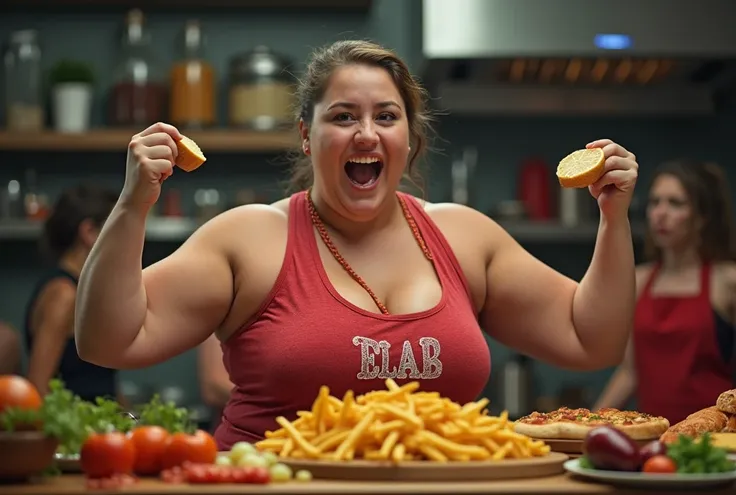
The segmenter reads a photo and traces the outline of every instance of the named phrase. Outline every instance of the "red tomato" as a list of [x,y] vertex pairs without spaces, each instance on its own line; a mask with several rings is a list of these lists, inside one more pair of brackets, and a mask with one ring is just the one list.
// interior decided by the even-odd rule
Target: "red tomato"
[[110,477],[116,474],[128,474],[132,472],[135,462],[136,452],[132,441],[124,434],[116,432],[101,434],[93,434],[87,438],[80,451],[80,463],[83,473],[92,478],[103,478]]
[[191,466],[187,469],[186,474],[186,478],[187,482],[195,484],[203,484],[211,482],[208,478],[208,473],[206,467],[202,465],[196,466]]
[[163,468],[170,468],[176,466],[180,466],[186,462],[205,464],[213,464],[217,456],[217,446],[212,436],[208,433],[202,430],[197,430],[194,434],[176,433],[170,436],[163,457]]
[[235,483],[235,468],[231,466],[221,466],[219,474],[219,483]]
[[173,469],[165,469],[161,471],[160,476],[161,480],[166,483],[179,484],[185,482],[185,476],[180,471],[176,471]]
[[248,483],[252,475],[253,468],[249,467],[237,467],[233,468],[232,475],[232,483]]
[[25,410],[38,410],[42,404],[42,399],[38,391],[30,381],[20,376],[14,375],[2,375],[0,378],[0,414],[7,408],[15,407]]
[[649,473],[675,473],[677,469],[676,463],[669,457],[665,455],[655,455],[647,460],[642,467],[642,472]]
[[142,426],[133,429],[129,436],[135,448],[136,456],[134,468],[134,472],[140,475],[155,475],[159,473],[163,466],[163,459],[164,455],[170,435],[165,429],[159,426]]
[[250,474],[249,483],[258,484],[265,484],[269,483],[271,478],[270,473],[268,469],[264,467],[255,467]]

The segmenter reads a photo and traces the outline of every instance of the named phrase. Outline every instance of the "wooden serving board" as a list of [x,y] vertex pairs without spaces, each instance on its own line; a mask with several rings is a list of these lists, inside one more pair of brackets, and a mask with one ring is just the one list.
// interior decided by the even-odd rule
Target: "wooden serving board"
[[369,461],[363,460],[343,461],[311,460],[282,458],[278,460],[296,470],[304,469],[310,471],[315,479],[369,481],[481,481],[541,477],[557,475],[564,472],[563,463],[570,458],[565,454],[552,452],[546,456],[523,459],[507,459],[495,461],[448,462],[444,463],[431,461],[406,461],[396,464],[389,461]]
[[[583,440],[548,439],[539,438],[534,440],[540,440],[549,446],[552,452],[564,453],[569,455],[572,458],[581,456],[583,452]],[[641,447],[656,439],[650,439],[648,440],[633,440]]]

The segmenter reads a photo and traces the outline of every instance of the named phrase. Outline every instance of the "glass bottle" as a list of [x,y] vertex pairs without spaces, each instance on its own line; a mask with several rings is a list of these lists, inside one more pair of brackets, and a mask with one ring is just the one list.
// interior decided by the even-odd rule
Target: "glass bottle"
[[6,127],[12,131],[37,131],[44,128],[44,108],[41,49],[38,40],[38,33],[34,30],[21,30],[11,33],[8,45],[3,57],[4,69],[4,85],[5,89],[4,102],[6,110]]
[[181,58],[171,69],[171,90],[170,108],[172,124],[183,127],[194,128],[201,128],[211,126],[215,123],[215,77],[213,68],[204,58],[204,38],[199,22],[195,20],[187,21],[183,35],[183,49]]
[[144,26],[144,16],[140,10],[134,9],[127,14],[126,25],[121,48],[120,60],[115,70],[109,103],[109,121],[112,126],[146,126],[164,119],[167,89],[160,69],[161,65],[152,54],[148,35]]

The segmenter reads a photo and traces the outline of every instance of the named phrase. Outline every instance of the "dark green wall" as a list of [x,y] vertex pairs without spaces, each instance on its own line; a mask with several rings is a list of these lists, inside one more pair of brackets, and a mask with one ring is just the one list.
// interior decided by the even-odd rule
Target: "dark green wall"
[[[596,138],[610,136],[638,154],[642,175],[638,195],[644,194],[650,170],[662,160],[685,155],[715,160],[731,168],[731,144],[736,134],[736,118],[732,116],[693,118],[486,118],[464,118],[451,115],[441,119],[438,128],[444,153],[432,156],[429,195],[431,201],[449,199],[449,162],[466,145],[478,146],[479,168],[476,183],[477,207],[486,212],[499,201],[514,198],[518,164],[528,155],[542,156],[554,164],[562,156]],[[351,14],[290,15],[286,13],[195,14],[203,23],[208,36],[210,58],[223,82],[229,57],[263,42],[303,63],[311,48],[340,38],[369,37],[394,48],[416,65],[418,58],[418,17],[416,0],[375,0],[375,8],[366,16]],[[118,33],[123,17],[118,14],[90,14],[44,15],[32,18],[27,14],[11,14],[0,17],[0,39],[6,39],[11,30],[31,27],[41,30],[47,67],[60,57],[73,56],[94,62],[103,89],[109,83],[115,60]],[[115,153],[2,153],[0,160],[0,185],[13,177],[22,180],[25,167],[33,167],[38,171],[40,187],[53,193],[83,176],[92,176],[117,188],[121,187],[125,150]],[[189,199],[194,188],[212,186],[228,191],[247,186],[264,186],[275,199],[281,193],[277,183],[284,168],[273,162],[276,157],[209,153],[208,166],[196,174],[176,174],[165,186],[180,189]],[[34,280],[41,271],[32,243],[0,241],[0,318],[21,326],[24,306]],[[124,373],[127,378],[154,386],[170,384],[184,385],[192,397],[197,395],[195,363],[191,352],[154,368]],[[592,253],[592,245],[529,244],[532,253],[563,272],[577,278],[583,274]],[[175,38],[189,14],[173,13],[146,16],[163,69],[172,62]],[[597,392],[610,371],[586,374],[565,372],[537,364],[538,390],[547,396],[568,385],[583,385]],[[174,250],[176,244],[149,244],[145,256],[148,263]],[[499,370],[508,352],[493,343],[494,369]],[[95,122],[101,122],[103,93],[96,99]],[[220,116],[224,116],[225,101],[221,97]]]

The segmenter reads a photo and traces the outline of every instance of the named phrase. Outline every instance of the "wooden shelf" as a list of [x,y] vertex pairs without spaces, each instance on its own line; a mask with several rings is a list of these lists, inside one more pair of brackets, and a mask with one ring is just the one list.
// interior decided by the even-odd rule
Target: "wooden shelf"
[[[180,242],[185,240],[199,227],[199,223],[193,219],[185,218],[167,218],[155,217],[147,219],[146,226],[146,240],[155,242],[168,241],[173,241]],[[29,241],[34,242],[39,240],[42,230],[42,222],[37,222],[13,220],[14,221],[0,221],[0,240],[17,241]]]
[[[499,224],[513,237],[519,242],[528,243],[535,243],[539,242],[553,244],[590,243],[594,242],[598,231],[598,222],[588,223],[575,226],[565,226],[555,222],[532,222],[526,221],[510,222],[500,221]],[[643,238],[645,230],[644,224],[633,222],[632,227],[632,237],[636,240]]]
[[[81,134],[62,134],[50,131],[25,133],[0,131],[0,151],[100,151],[125,152],[132,136],[141,130],[117,129],[100,129]],[[225,129],[206,131],[186,131],[187,135],[196,141],[205,154],[220,152],[277,153],[294,149],[298,144],[298,136],[296,131],[278,132],[257,132],[242,130]]]
[[[518,241],[522,243],[538,243],[561,244],[588,243],[594,242],[597,232],[598,224],[583,225],[575,227],[567,227],[554,223],[514,222],[500,224]],[[167,218],[155,217],[147,219],[147,227],[146,240],[156,242],[166,241],[171,242],[180,242],[185,240],[199,227],[199,223],[194,219],[182,218]],[[37,240],[41,232],[41,224],[37,222],[13,221],[0,221],[0,240],[29,241]],[[634,240],[642,239],[644,233],[644,225],[635,223],[632,227]]]
[[142,8],[146,11],[164,10],[198,9],[234,9],[245,10],[259,9],[280,10],[287,9],[303,11],[331,11],[364,12],[370,9],[373,0],[150,0],[143,2],[132,0],[4,0],[0,5],[0,11],[38,9],[36,8],[70,11],[74,8],[79,8],[99,10]]

